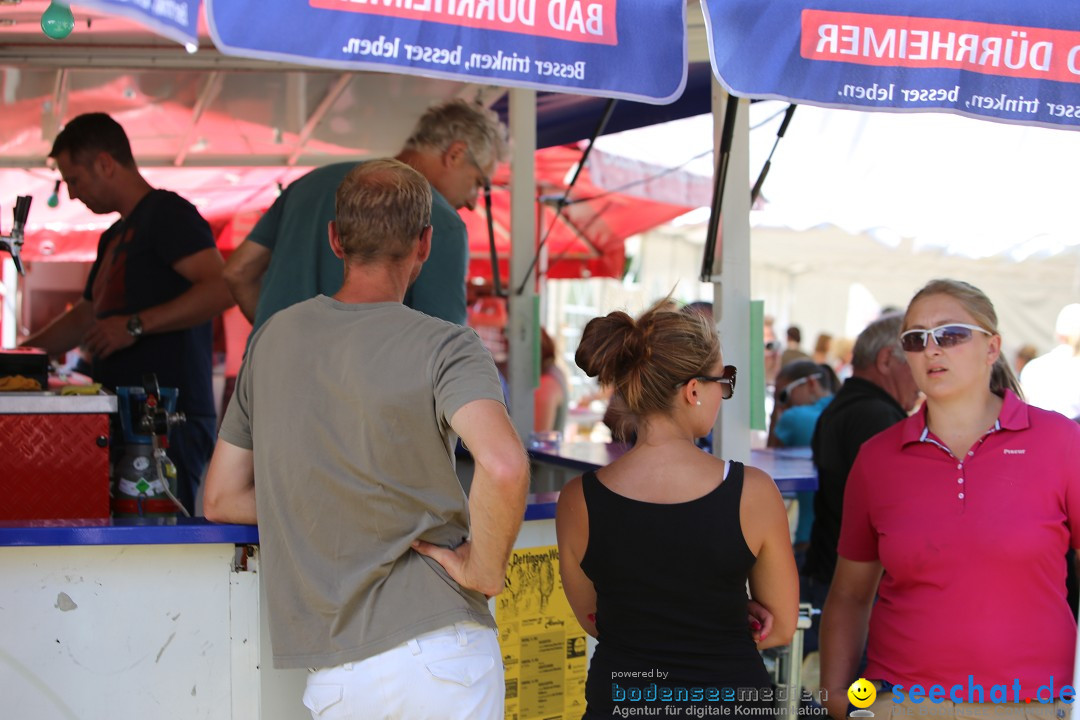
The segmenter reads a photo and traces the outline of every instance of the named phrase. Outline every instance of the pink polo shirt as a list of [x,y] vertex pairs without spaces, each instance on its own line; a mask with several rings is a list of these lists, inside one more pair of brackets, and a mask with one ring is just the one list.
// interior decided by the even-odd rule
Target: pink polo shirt
[[1020,703],[1053,679],[1055,696],[1071,681],[1077,626],[1065,596],[1066,554],[1069,547],[1080,547],[1080,425],[1059,414],[1032,408],[1007,391],[997,425],[958,460],[926,429],[926,410],[876,435],[862,446],[848,478],[838,554],[853,561],[880,560],[885,570],[870,622],[866,677],[904,685],[905,695],[912,684],[944,686],[946,700],[951,687],[963,685],[959,693],[967,703],[968,685],[981,685],[988,704],[992,685],[1008,685],[1008,702],[1014,702],[1014,680],[1020,680]]

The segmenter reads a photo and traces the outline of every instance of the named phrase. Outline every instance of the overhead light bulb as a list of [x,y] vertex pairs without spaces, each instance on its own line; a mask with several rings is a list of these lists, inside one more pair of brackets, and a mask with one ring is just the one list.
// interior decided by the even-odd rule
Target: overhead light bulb
[[59,197],[58,192],[60,187],[61,181],[57,180],[54,185],[52,193],[47,200],[47,206],[51,208],[56,208],[59,204]]
[[74,17],[68,5],[62,3],[57,0],[53,0],[42,15],[41,26],[44,33],[53,40],[61,40],[67,37],[74,28]]

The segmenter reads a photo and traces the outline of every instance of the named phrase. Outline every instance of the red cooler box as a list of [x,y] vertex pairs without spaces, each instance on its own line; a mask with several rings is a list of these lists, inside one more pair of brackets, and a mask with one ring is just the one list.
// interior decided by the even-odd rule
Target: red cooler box
[[0,521],[19,520],[107,518],[110,514],[109,491],[109,416],[117,410],[116,396],[109,394],[61,396],[54,392],[0,392],[0,499]]

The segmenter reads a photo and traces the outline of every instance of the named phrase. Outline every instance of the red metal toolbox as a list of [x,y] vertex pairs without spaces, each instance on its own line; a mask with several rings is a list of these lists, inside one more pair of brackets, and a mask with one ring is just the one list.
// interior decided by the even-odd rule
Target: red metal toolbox
[[0,393],[0,498],[0,520],[22,520],[108,518],[110,514],[109,495],[109,416],[116,411],[116,396],[109,394],[61,396],[54,392]]

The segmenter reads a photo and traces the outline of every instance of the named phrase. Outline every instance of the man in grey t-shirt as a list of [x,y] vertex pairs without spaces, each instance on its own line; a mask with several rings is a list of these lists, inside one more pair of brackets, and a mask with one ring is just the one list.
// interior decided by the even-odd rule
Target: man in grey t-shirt
[[[528,467],[523,448],[507,416],[494,364],[474,332],[405,307],[401,299],[430,253],[430,189],[424,177],[399,161],[374,159],[351,170],[336,193],[336,220],[329,224],[330,246],[345,266],[343,287],[331,298],[321,295],[276,313],[253,337],[208,473],[204,503],[207,518],[217,521],[259,524],[275,666],[285,668],[312,667],[303,701],[315,717],[502,718],[503,698],[501,657],[485,597],[501,591],[506,563],[524,513]],[[477,465],[468,499],[455,476],[453,453],[456,435],[468,446]]]

